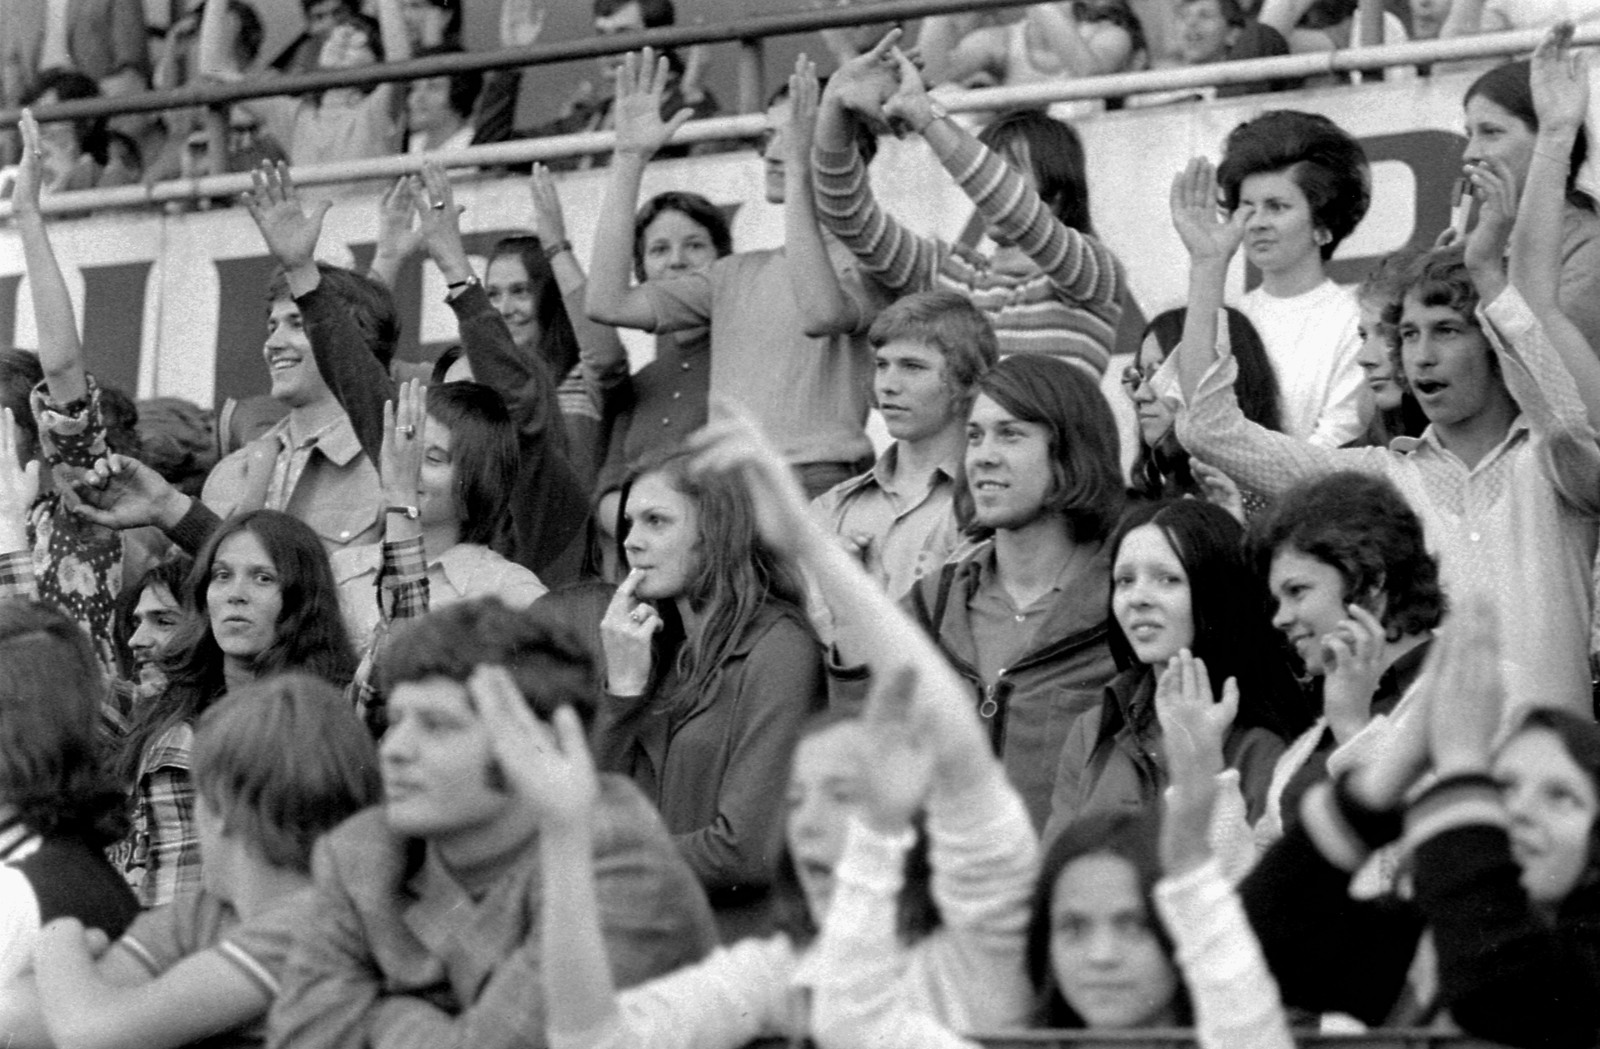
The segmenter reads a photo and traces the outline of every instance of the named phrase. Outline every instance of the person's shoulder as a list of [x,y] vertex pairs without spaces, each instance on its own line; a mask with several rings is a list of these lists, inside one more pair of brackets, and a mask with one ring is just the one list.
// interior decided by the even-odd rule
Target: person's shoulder
[[374,805],[357,813],[324,835],[318,844],[318,849],[330,858],[341,871],[370,868],[376,870],[404,863],[410,840],[393,830],[388,823],[382,805]]
[[482,545],[469,543],[457,543],[440,557],[439,562],[451,584],[466,598],[495,595],[510,607],[525,607],[549,590],[533,571]]
[[616,773],[600,773],[599,790],[595,805],[595,851],[597,856],[612,852],[629,850],[666,851],[676,855],[676,849],[657,809],[631,778]]

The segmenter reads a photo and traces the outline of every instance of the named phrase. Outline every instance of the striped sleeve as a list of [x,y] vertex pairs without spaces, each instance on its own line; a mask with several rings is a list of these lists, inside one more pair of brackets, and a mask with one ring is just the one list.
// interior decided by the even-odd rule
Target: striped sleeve
[[817,215],[823,226],[852,250],[861,261],[864,268],[896,295],[930,289],[946,249],[934,239],[917,237],[881,208],[872,193],[868,170],[854,147],[840,152],[814,148],[813,163]]

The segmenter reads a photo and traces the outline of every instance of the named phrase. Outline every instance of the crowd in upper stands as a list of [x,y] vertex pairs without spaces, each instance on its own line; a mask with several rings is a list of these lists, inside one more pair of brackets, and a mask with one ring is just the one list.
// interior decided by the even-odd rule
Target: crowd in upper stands
[[[523,71],[515,67],[245,100],[216,110],[178,109],[45,125],[46,193],[251,170],[265,159],[307,165],[438,150],[613,127],[610,85],[618,56],[606,56],[565,101],[518,117]],[[464,0],[299,0],[304,28],[274,55],[263,50],[268,35],[258,0],[173,0],[164,25],[147,23],[145,0],[3,0],[0,4],[0,109],[221,82],[252,81],[317,70],[352,70],[386,62],[463,53]],[[1038,84],[1099,75],[1351,47],[1359,40],[1356,0],[1070,0],[986,13],[936,15],[921,20],[915,41],[924,76],[942,92],[977,86]],[[1600,19],[1600,3],[1575,0],[1385,0],[1380,41],[1386,43]],[[662,107],[667,115],[687,106],[696,118],[725,111],[707,85],[707,48],[668,54],[673,69]],[[673,0],[596,0],[592,20],[597,37],[669,26],[677,19]],[[546,4],[538,0],[499,0],[497,47],[512,50],[545,41]],[[1282,80],[1137,95],[1111,104],[1145,106],[1299,86],[1300,81]],[[823,50],[839,64],[868,50],[887,25],[822,31]],[[1051,107],[1052,115],[1068,119],[1104,104],[1072,101]],[[0,164],[14,165],[20,143],[9,132],[0,138]],[[666,146],[665,157],[720,147],[704,144]],[[488,2],[471,9],[476,18],[491,13]]]
[[[1599,204],[1588,191],[1590,68],[1563,20],[1531,55],[1478,74],[1463,97],[1468,218],[1382,259],[1355,289],[1332,281],[1328,266],[1374,202],[1362,145],[1327,116],[1285,108],[1259,112],[1173,176],[1168,209],[1187,301],[1144,324],[1131,364],[1112,367],[1129,281],[1115,244],[1096,233],[1082,140],[1059,113],[1006,112],[974,129],[946,113],[939,81],[1108,72],[1151,48],[1131,7],[1105,1],[1037,7],[1004,27],[928,19],[913,58],[903,29],[829,36],[830,76],[803,53],[763,114],[764,203],[783,212],[781,247],[736,251],[723,210],[685,186],[639,200],[647,168],[709,104],[694,61],[643,48],[605,63],[610,87],[534,133],[601,127],[615,132],[589,260],[575,258],[557,178],[533,166],[527,232],[469,255],[450,171],[433,160],[383,193],[371,263],[359,273],[319,258],[329,200],[296,186],[293,170],[335,149],[447,148],[484,130],[455,80],[243,104],[257,129],[237,157],[253,185],[239,200],[275,265],[261,315],[271,418],[250,433],[181,400],[136,403],[92,374],[42,199],[66,177],[51,129],[23,111],[10,195],[39,345],[0,351],[0,1037],[10,1046],[728,1047],[770,1037],[832,1049],[964,1046],[999,1030],[1190,1028],[1203,1049],[1285,1049],[1299,1030],[1424,1026],[1527,1049],[1600,1045],[1600,727],[1596,723],[1600,499]],[[460,23],[449,5],[381,0],[372,25],[315,0],[283,68],[363,64],[450,44]],[[952,244],[886,211],[871,181],[880,136],[916,138],[971,201],[983,239]],[[1267,3],[1241,26],[1228,0],[1179,0],[1190,61],[1216,60],[1248,33],[1292,49],[1346,44],[1334,4]],[[438,272],[459,338],[422,380],[397,371],[399,269],[419,254]],[[191,25],[199,70],[249,68],[241,0],[207,0]],[[1444,33],[1494,26],[1520,5],[1413,3],[1410,17]],[[596,0],[601,33],[648,25],[648,0]],[[89,4],[37,4],[48,56]],[[617,329],[651,332],[656,356],[634,371]],[[508,44],[538,38],[536,10],[505,18]],[[1259,282],[1228,304],[1229,272],[1242,255]],[[1203,47],[1203,5],[1232,27]],[[1122,434],[1107,397],[1126,398],[1137,424]],[[134,68],[105,60],[97,91]]]

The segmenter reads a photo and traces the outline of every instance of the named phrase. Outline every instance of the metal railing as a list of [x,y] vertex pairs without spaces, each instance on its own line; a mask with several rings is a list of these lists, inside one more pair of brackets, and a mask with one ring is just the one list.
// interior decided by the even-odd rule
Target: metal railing
[[[227,84],[206,84],[115,99],[89,99],[38,107],[35,115],[45,120],[229,103],[242,99],[429,76],[471,69],[499,69],[625,52],[647,44],[662,47],[807,32],[820,28],[902,20],[932,14],[1016,6],[1014,0],[888,0],[873,5],[757,18],[715,27],[678,27],[478,54],[447,55],[349,70],[335,70]],[[1213,86],[1311,78],[1390,68],[1509,56],[1531,51],[1544,34],[1531,30],[1209,64],[962,92],[944,103],[950,111],[986,111]],[[417,171],[425,160],[435,160],[450,168],[492,168],[609,151],[615,136],[608,131],[524,139],[425,154],[406,154],[295,168],[296,183],[311,186],[393,177]],[[231,173],[49,195],[41,203],[46,213],[60,214],[227,197],[250,188],[249,173]],[[689,143],[755,136],[763,129],[763,116],[751,113],[691,122],[680,129],[673,141]],[[1579,29],[1574,42],[1583,45],[1600,44],[1600,24]],[[10,214],[9,203],[0,203],[0,218]]]

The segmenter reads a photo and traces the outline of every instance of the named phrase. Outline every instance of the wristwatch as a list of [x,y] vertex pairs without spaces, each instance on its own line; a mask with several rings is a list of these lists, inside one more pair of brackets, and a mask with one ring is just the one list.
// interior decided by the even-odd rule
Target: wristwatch
[[420,514],[420,508],[414,505],[390,505],[385,508],[385,514],[399,514],[410,520],[415,520],[419,518]]

